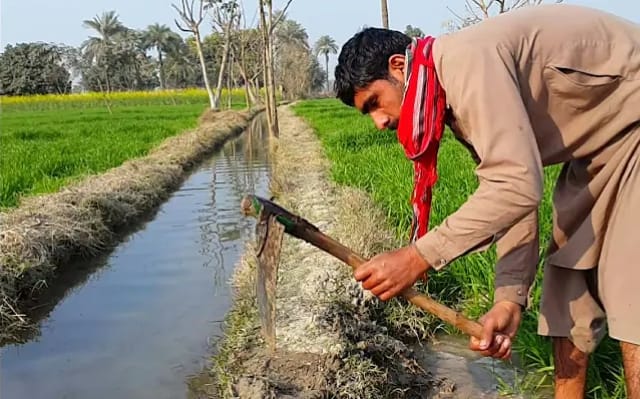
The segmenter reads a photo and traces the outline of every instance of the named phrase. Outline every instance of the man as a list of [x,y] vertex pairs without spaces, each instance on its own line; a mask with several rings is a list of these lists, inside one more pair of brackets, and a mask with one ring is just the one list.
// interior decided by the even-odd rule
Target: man
[[[554,236],[546,259],[538,333],[553,337],[557,398],[581,398],[584,394],[588,357],[603,336],[606,323],[609,335],[621,342],[629,398],[640,399],[640,233],[640,84],[640,26],[597,10],[567,5],[542,5],[508,12],[452,34],[414,41],[399,32],[373,28],[360,31],[343,46],[335,72],[335,90],[340,100],[370,115],[378,129],[398,129],[398,138],[415,167],[413,240],[409,246],[377,256],[355,271],[353,276],[383,301],[398,295],[431,269],[440,270],[459,257],[497,244],[498,257],[493,308],[481,319],[485,330],[482,340],[471,339],[470,347],[486,356],[508,358],[538,263],[538,211],[543,189],[543,166],[564,164],[554,192]],[[430,231],[426,229],[436,168],[437,148],[444,124],[448,124],[459,140],[472,150],[477,160],[478,189],[460,209]]]

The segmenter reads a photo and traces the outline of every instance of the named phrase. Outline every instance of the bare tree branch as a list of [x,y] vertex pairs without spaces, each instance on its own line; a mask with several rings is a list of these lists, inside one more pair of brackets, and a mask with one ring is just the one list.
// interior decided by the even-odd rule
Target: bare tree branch
[[[199,14],[198,19],[198,25],[203,21],[204,17],[204,1],[200,0]],[[197,0],[192,0],[192,7],[194,2]]]
[[[203,53],[200,34],[200,24],[202,23],[203,19],[204,0],[191,0],[190,5],[188,0],[181,0],[181,9],[174,4],[171,6],[176,10],[186,27],[180,25],[177,20],[174,20],[178,28],[184,32],[189,32],[193,34],[195,41],[196,49],[200,63],[203,80],[210,100],[210,106],[212,109],[216,109],[218,105],[217,100],[213,93],[209,82],[206,65]],[[194,10],[196,1],[199,1],[199,12],[198,17],[196,20]]]
[[[467,16],[454,12],[450,7],[446,7],[457,20],[457,24],[451,21],[449,26],[458,29],[477,23],[492,17],[494,15],[502,14],[526,6],[543,4],[544,0],[484,0],[465,0],[464,7]],[[554,3],[560,3],[564,0],[555,0]]]
[[174,19],[175,24],[178,29],[184,32],[191,33],[193,32],[189,29],[185,29],[187,28],[182,27],[178,21]]
[[271,35],[274,31],[276,27],[284,18],[286,14],[286,12],[293,0],[288,0],[285,6],[278,17],[275,22],[272,22],[270,29],[270,30]]
[[488,18],[489,16],[489,12],[488,8],[490,8],[485,4],[484,0],[472,0],[472,1],[480,11],[481,11],[485,18]]

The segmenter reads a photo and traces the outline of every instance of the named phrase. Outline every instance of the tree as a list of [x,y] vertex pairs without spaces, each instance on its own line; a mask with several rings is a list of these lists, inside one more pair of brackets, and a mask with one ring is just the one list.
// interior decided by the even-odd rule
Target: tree
[[315,51],[316,55],[324,55],[325,59],[326,73],[326,86],[328,91],[330,90],[329,83],[329,54],[336,54],[338,50],[338,47],[334,39],[327,35],[323,35],[325,36],[321,36],[315,44]]
[[180,38],[180,41],[176,43],[166,54],[165,70],[166,78],[166,84],[167,88],[180,88],[197,87],[202,81],[202,76],[200,72],[198,56],[195,50],[195,43],[192,47]]
[[418,27],[414,27],[411,25],[407,25],[404,33],[408,36],[421,38],[425,36],[424,32]]
[[94,64],[102,71],[95,76],[103,75],[105,87],[103,91],[110,92],[112,89],[110,73],[111,62],[114,57],[114,51],[117,37],[127,30],[127,29],[120,21],[115,11],[104,12],[101,16],[96,16],[92,19],[83,21],[83,26],[87,28],[95,30],[98,36],[92,36],[82,44],[83,53],[90,66]]
[[322,68],[316,57],[311,57],[311,64],[309,74],[310,72],[310,91],[313,92],[321,91],[326,81],[325,72]]
[[164,55],[174,50],[182,41],[181,37],[170,29],[167,25],[161,25],[157,23],[148,26],[142,37],[144,49],[155,48],[158,55],[160,88],[165,90],[166,84],[164,62]]
[[8,44],[0,58],[0,95],[22,95],[45,94],[53,93],[58,94],[68,93],[71,88],[70,73],[64,65],[63,51],[61,47],[45,43],[21,43],[14,46]]
[[[182,22],[182,24],[175,20],[175,24],[181,31],[193,34],[202,72],[202,76],[204,81],[205,87],[209,97],[211,110],[216,108],[216,100],[210,85],[207,73],[207,69],[202,50],[202,46],[200,30],[200,26],[204,19],[204,0],[185,0],[181,0],[181,8],[178,8],[174,3],[172,6],[178,14]],[[196,1],[199,3],[196,5]]]
[[[84,20],[83,26],[93,30],[97,34],[84,41],[81,47],[82,58],[75,63],[75,69],[81,70],[83,86],[90,90],[106,93],[119,90],[146,90],[157,87],[156,66],[153,60],[147,56],[142,34],[123,25],[114,11],[108,11],[90,20]],[[109,99],[105,95],[105,101]]]
[[[448,7],[449,11],[453,14],[457,21],[446,21],[449,31],[457,30],[472,25],[496,15],[527,6],[542,4],[543,0],[465,0],[465,11],[466,15],[461,15],[455,12]],[[561,3],[563,0],[553,0],[557,3]]]
[[382,24],[385,29],[389,29],[389,24],[388,7],[387,0],[381,0],[381,8],[382,20]]
[[260,28],[263,40],[263,52],[264,80],[266,87],[266,93],[267,117],[270,135],[277,137],[279,136],[279,130],[277,114],[275,89],[274,70],[273,45],[273,37],[275,29],[284,16],[292,0],[288,0],[281,13],[276,17],[274,17],[273,6],[272,0],[258,0],[258,7],[260,19]]
[[232,42],[231,51],[233,53],[237,68],[242,80],[245,90],[245,99],[248,109],[257,101],[258,97],[255,90],[259,85],[257,81],[263,73],[262,56],[263,52],[261,34],[257,29],[247,29],[245,25],[245,28],[240,30]]
[[311,93],[312,89],[316,63],[314,64],[315,57],[309,45],[307,32],[301,24],[293,20],[287,19],[286,16],[282,18],[275,31],[275,46],[274,57],[277,80],[282,90],[283,97],[290,99],[305,97]]
[[292,45],[307,48],[309,48],[308,39],[308,35],[305,28],[299,22],[289,19],[285,15],[279,16],[280,22],[275,29],[274,44],[277,51],[283,48],[287,45]]
[[232,30],[238,28],[239,18],[239,6],[236,0],[230,0],[226,1],[220,0],[207,0],[206,9],[210,10],[213,14],[213,20],[214,26],[222,37],[223,42],[221,60],[218,75],[215,98],[215,108],[219,108],[219,103],[222,91],[223,80],[229,56],[232,37]]
[[96,39],[106,43],[113,41],[116,36],[126,30],[126,28],[121,22],[116,12],[112,10],[113,11],[104,12],[101,16],[96,16],[92,19],[83,21],[83,26],[93,29],[100,35]]

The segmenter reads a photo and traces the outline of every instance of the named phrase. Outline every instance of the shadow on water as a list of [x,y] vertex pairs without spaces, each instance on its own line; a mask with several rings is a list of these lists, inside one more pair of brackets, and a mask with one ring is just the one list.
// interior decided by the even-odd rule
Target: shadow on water
[[158,209],[153,218],[131,234],[112,252],[92,260],[79,263],[60,275],[32,309],[32,316],[40,320],[38,327],[20,342],[0,348],[0,398],[178,398],[187,396],[187,380],[205,365],[212,349],[211,339],[221,334],[221,323],[231,303],[228,281],[248,239],[252,236],[253,221],[242,216],[239,206],[242,196],[249,192],[268,197],[269,176],[267,135],[263,117],[257,117],[249,129],[238,138],[227,143],[221,150],[192,173],[166,203]]

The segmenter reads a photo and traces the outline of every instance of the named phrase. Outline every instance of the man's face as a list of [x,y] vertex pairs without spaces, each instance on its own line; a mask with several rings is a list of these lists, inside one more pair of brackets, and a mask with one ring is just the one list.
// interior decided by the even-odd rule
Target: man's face
[[389,60],[389,79],[379,79],[374,81],[364,88],[357,90],[354,99],[355,107],[365,114],[370,115],[376,127],[381,130],[386,129],[397,130],[399,120],[402,100],[404,89],[404,56],[398,55],[394,55]]

